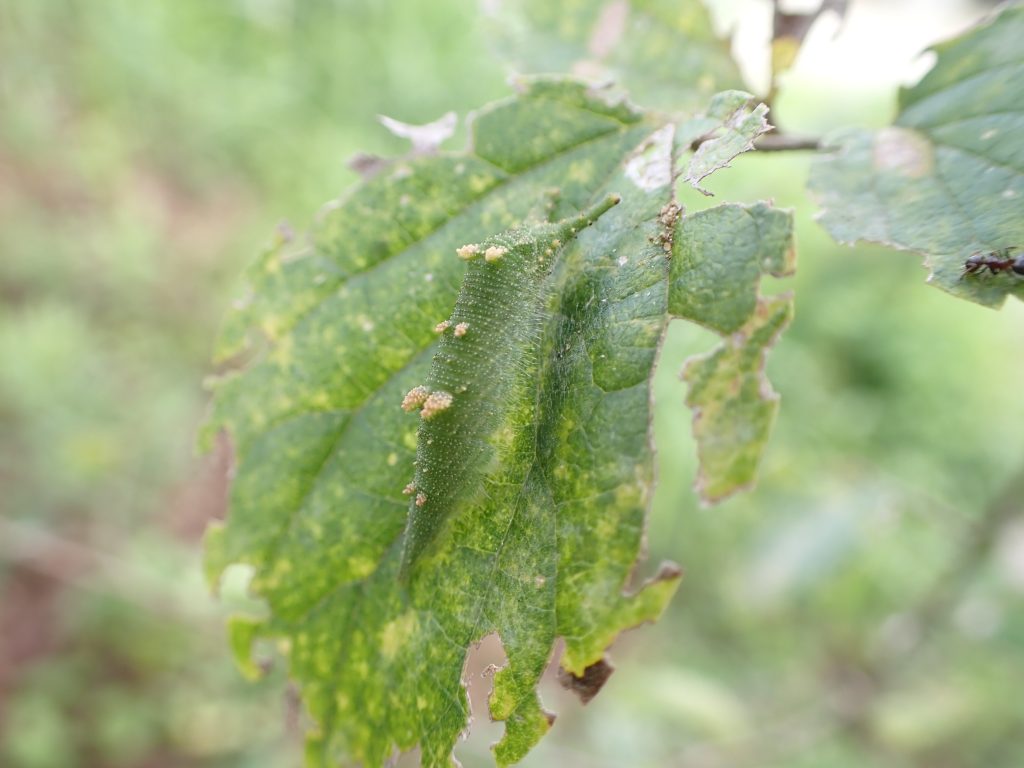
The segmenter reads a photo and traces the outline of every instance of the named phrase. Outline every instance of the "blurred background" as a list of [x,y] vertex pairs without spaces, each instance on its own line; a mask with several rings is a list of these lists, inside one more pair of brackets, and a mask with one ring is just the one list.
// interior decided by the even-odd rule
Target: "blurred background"
[[[261,684],[244,683],[229,660],[222,620],[245,597],[229,583],[220,603],[210,597],[200,576],[200,537],[207,520],[224,515],[228,450],[197,458],[192,445],[208,401],[202,385],[219,319],[240,286],[240,274],[283,219],[301,230],[320,206],[356,181],[345,161],[357,152],[395,154],[406,148],[375,122],[377,113],[424,123],[452,108],[461,114],[508,93],[503,66],[483,53],[475,0],[0,0],[0,765],[21,768],[299,766],[302,710],[279,667]],[[710,333],[673,324],[656,382],[660,477],[649,533],[650,558],[677,560],[688,575],[662,622],[627,634],[611,652],[619,670],[586,710],[552,684],[542,694],[560,720],[524,766],[1018,768],[1024,764],[1024,349],[1024,305],[1014,301],[999,313],[952,299],[927,286],[917,257],[878,249],[837,247],[813,221],[814,207],[803,191],[810,158],[793,154],[744,157],[709,181],[719,200],[773,199],[798,211],[799,276],[776,287],[798,291],[798,318],[770,359],[769,374],[784,401],[756,491],[712,509],[700,508],[690,488],[696,461],[677,371],[685,358],[714,344]],[[879,126],[892,119],[896,87],[923,73],[922,47],[968,26],[991,8],[969,0],[854,0],[845,26],[823,17],[783,87],[775,120],[792,133],[821,134],[841,125]],[[753,87],[765,87],[770,4],[762,0],[715,0],[711,8],[722,34],[731,33]],[[490,765],[487,746],[502,730],[479,716],[457,754],[467,767]],[[683,192],[690,209],[714,202]]]

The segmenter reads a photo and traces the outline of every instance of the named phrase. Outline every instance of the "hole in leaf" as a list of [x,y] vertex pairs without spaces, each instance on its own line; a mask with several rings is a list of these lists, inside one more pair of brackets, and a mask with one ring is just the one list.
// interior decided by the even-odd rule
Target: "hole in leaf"
[[489,701],[493,688],[493,677],[497,671],[507,665],[508,661],[498,633],[491,633],[482,638],[480,642],[471,646],[464,665],[461,680],[468,694],[470,717],[462,736],[463,742],[456,747],[456,753],[464,765],[486,764],[491,759],[490,746],[501,739],[505,725],[490,720]]
[[579,677],[559,668],[558,678],[561,685],[568,690],[574,693],[580,700],[582,704],[586,704],[594,698],[610,677],[615,668],[603,658],[597,662],[587,667]]

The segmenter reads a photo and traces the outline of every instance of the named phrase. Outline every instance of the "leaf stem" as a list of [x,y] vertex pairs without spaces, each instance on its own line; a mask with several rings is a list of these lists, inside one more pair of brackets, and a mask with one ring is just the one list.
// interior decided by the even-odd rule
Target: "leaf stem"
[[[755,150],[765,152],[802,151],[819,151],[825,147],[822,138],[798,136],[774,132],[759,137],[755,140],[754,145]],[[705,142],[715,137],[713,133],[697,138],[689,147],[690,151],[695,151]]]
[[807,150],[816,151],[821,150],[823,146],[822,139],[815,137],[807,137],[776,133],[772,133],[760,137],[755,143],[755,150],[765,152],[796,151],[803,151]]

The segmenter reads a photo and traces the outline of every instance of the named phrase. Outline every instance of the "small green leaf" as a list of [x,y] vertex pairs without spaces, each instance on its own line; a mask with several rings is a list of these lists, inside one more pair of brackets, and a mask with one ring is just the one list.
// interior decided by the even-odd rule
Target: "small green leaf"
[[677,226],[670,277],[669,310],[673,315],[703,324],[725,337],[721,346],[710,354],[689,362],[682,377],[691,385],[686,403],[694,410],[694,429],[701,464],[696,487],[704,502],[717,501],[752,484],[779,403],[763,373],[765,354],[791,318],[792,303],[790,298],[760,299],[759,286],[763,274],[781,277],[792,274],[795,268],[792,214],[761,204],[751,206],[723,205],[680,219]]
[[717,38],[708,13],[701,0],[575,0],[569,3],[553,3],[546,0],[503,0],[491,20],[490,31],[500,51],[518,71],[530,73],[569,73],[599,81],[616,80],[643,106],[684,114],[701,109],[717,91],[744,86],[726,41]]
[[764,374],[765,355],[792,318],[792,300],[789,296],[759,299],[754,312],[747,324],[733,333],[713,353],[689,360],[681,376],[690,386],[685,403],[693,410],[694,433],[698,446],[700,469],[696,487],[702,499],[708,502],[718,501],[752,484],[779,405],[778,396],[771,388]]
[[1024,299],[1024,280],[1010,273],[963,275],[964,261],[973,254],[1024,246],[1024,52],[1024,6],[1009,7],[993,21],[935,49],[938,57],[935,67],[919,84],[900,93],[900,111],[894,126],[876,132],[848,131],[833,138],[834,152],[818,157],[812,169],[810,186],[825,209],[820,221],[838,241],[851,243],[866,240],[921,252],[932,272],[928,281],[955,295],[991,306],[1000,306],[1008,294]]
[[[739,91],[728,91],[716,95],[712,100],[709,110],[703,119],[711,126],[687,165],[686,180],[705,195],[711,194],[699,186],[699,182],[717,170],[728,166],[731,160],[743,153],[754,149],[754,140],[771,129],[766,118],[768,110],[766,105],[759,103],[749,94]],[[684,127],[692,131],[699,125],[699,121],[688,121]]]

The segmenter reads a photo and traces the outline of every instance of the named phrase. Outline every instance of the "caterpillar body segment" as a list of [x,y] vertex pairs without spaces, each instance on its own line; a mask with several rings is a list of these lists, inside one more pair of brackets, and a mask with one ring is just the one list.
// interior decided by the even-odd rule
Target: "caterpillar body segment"
[[460,248],[457,255],[470,261],[451,317],[436,326],[441,338],[426,381],[407,395],[402,408],[420,411],[415,475],[410,485],[418,493],[410,502],[399,578],[407,580],[411,569],[455,512],[478,495],[488,469],[496,457],[499,434],[509,420],[518,389],[524,385],[524,374],[535,358],[551,292],[551,275],[561,250],[582,230],[620,201],[611,194],[584,211],[565,220],[509,230],[483,242]]

